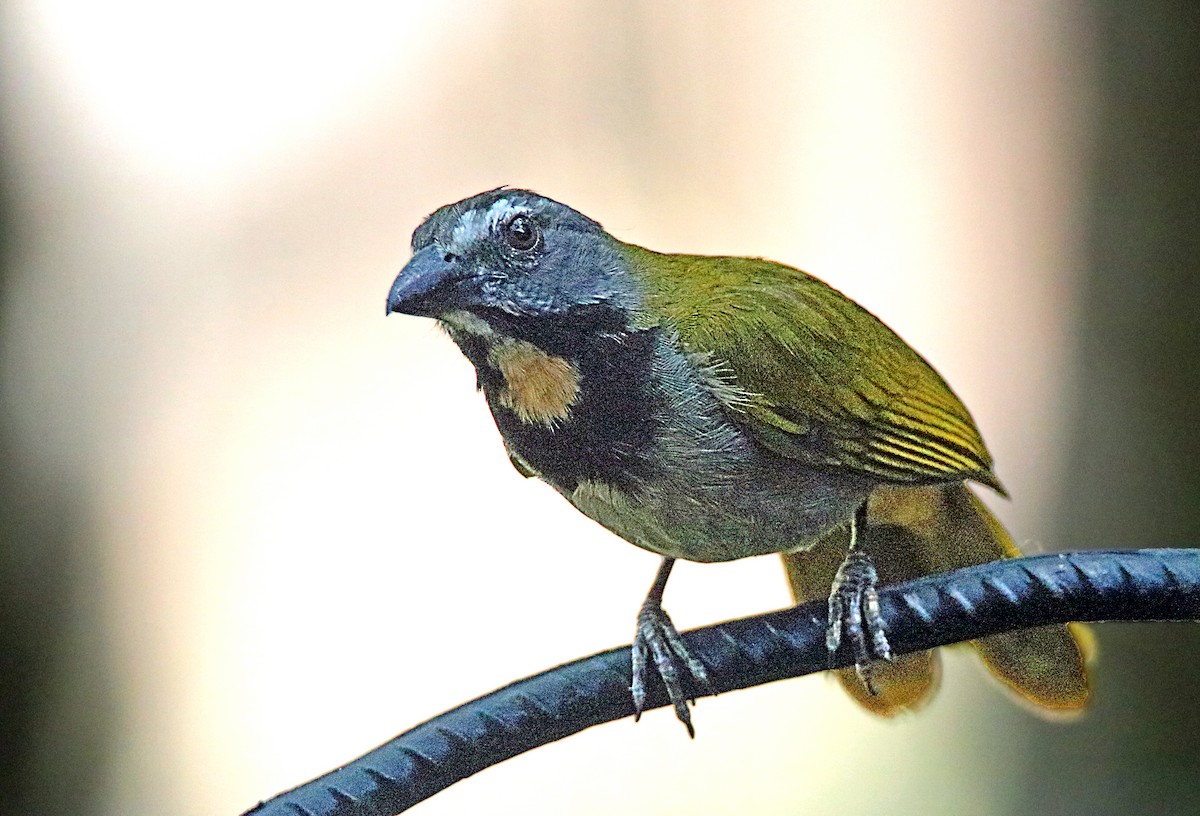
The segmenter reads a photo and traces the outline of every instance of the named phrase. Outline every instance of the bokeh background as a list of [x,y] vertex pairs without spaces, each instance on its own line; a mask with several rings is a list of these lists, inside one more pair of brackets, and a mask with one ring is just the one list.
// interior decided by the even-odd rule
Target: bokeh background
[[[3,164],[0,295],[0,814],[233,814],[355,756],[429,716],[520,676],[627,640],[657,559],[617,540],[509,467],[468,365],[427,320],[383,316],[384,297],[419,219],[439,205],[500,184],[528,186],[578,207],[621,237],[662,250],[764,255],[811,270],[870,307],[931,359],[974,411],[1015,501],[993,503],[1028,550],[1200,544],[1200,338],[1200,5],[1178,2],[527,2],[364,3],[10,0],[0,10]],[[496,813],[1183,814],[1200,813],[1200,630],[1186,625],[1101,626],[1094,708],[1074,724],[1043,722],[1005,698],[964,652],[950,654],[942,695],[920,716],[881,722],[856,709],[826,677],[805,678],[700,702],[694,743],[666,711],[604,726],[485,771],[419,806],[422,814]],[[787,591],[775,558],[715,566],[680,565],[666,603],[684,627],[786,605]]]

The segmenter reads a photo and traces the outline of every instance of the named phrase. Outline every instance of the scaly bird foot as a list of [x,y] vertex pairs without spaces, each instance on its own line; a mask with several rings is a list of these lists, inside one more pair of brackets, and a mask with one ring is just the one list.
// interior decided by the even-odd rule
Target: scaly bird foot
[[637,615],[637,629],[632,651],[632,681],[630,689],[635,709],[635,720],[639,719],[644,708],[646,693],[646,676],[650,661],[662,679],[677,717],[686,727],[690,737],[694,738],[695,732],[690,716],[689,701],[695,703],[695,698],[685,695],[684,684],[690,682],[712,692],[704,665],[691,655],[671,620],[656,599],[648,598]]
[[877,589],[878,576],[871,557],[861,548],[852,546],[836,574],[829,599],[826,644],[831,657],[838,650],[844,636],[850,640],[855,652],[855,667],[857,675],[872,695],[878,694],[872,678],[871,663],[875,659],[889,660],[893,657],[886,635],[886,626],[880,613]]

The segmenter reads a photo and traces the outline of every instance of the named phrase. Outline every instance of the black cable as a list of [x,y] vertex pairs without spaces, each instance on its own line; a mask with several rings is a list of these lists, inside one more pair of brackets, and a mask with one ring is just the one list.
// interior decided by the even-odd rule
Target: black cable
[[[633,714],[630,693],[630,649],[626,646],[569,663],[514,683],[429,720],[346,765],[258,805],[245,816],[390,816],[413,806],[455,782],[503,760],[593,726]],[[900,654],[1043,624],[1103,620],[1200,620],[1200,549],[1161,549],[1034,556],[990,563],[883,588],[880,603],[893,653]],[[683,635],[691,652],[705,664],[714,692],[724,692],[850,664],[853,655],[841,654],[831,661],[825,646],[826,603],[820,602],[689,631]],[[669,704],[661,682],[648,688],[647,709]]]

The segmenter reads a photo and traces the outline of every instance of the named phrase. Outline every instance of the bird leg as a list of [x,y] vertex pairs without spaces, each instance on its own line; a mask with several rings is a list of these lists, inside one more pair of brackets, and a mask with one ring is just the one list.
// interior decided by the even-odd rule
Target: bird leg
[[639,719],[645,705],[647,668],[651,660],[663,681],[677,717],[686,727],[690,737],[695,737],[688,704],[696,699],[686,696],[683,687],[687,675],[696,683],[711,691],[706,670],[702,664],[690,654],[677,630],[661,605],[664,589],[675,559],[670,557],[664,557],[653,584],[638,614],[637,629],[632,648],[632,681],[630,689],[635,709],[635,720]]
[[867,528],[867,503],[865,500],[857,510],[851,524],[851,543],[845,559],[837,570],[829,597],[826,645],[831,656],[838,650],[844,635],[851,640],[855,653],[856,674],[873,696],[878,693],[872,678],[871,663],[874,659],[890,660],[892,656],[890,646],[886,637],[886,627],[880,612],[877,589],[878,576],[872,559],[863,543]]

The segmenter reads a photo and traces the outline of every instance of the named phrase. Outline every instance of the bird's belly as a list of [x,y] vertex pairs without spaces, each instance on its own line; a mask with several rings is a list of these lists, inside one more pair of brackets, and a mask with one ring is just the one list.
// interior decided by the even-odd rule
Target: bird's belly
[[700,562],[725,561],[759,555],[808,549],[829,529],[849,521],[859,503],[865,499],[870,487],[855,480],[842,479],[828,474],[789,468],[786,474],[744,479],[736,483],[698,485],[688,478],[657,481],[634,493],[599,482],[583,482],[566,495],[576,508],[629,542],[662,555]]
[[512,394],[522,388],[484,381],[484,389],[498,426],[515,461],[556,488],[580,511],[632,543],[660,554],[688,560],[710,562],[805,549],[833,527],[848,521],[874,484],[848,472],[820,471],[770,451],[732,418],[742,397],[705,358],[683,353],[670,333],[647,331],[629,334],[594,357],[580,356],[576,389],[549,389],[572,397],[563,410],[542,422],[512,407]]

